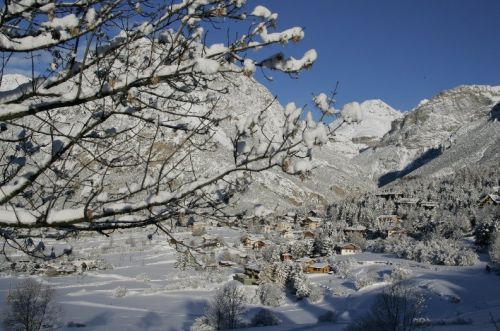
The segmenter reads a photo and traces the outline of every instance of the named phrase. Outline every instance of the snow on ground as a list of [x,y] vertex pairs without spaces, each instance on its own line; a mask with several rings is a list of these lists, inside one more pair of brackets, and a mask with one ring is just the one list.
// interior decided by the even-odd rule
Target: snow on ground
[[[239,269],[219,269],[211,273],[200,273],[190,270],[182,271],[175,268],[176,254],[166,238],[158,236],[148,241],[146,230],[117,234],[112,239],[100,237],[83,237],[71,242],[75,252],[85,256],[100,256],[113,265],[113,269],[56,277],[34,276],[39,280],[49,283],[56,289],[64,311],[64,324],[72,321],[86,324],[78,330],[188,330],[194,319],[203,314],[204,309],[217,287],[225,283]],[[402,260],[386,254],[364,253],[338,259],[351,259],[352,265],[349,277],[342,279],[335,275],[323,274],[309,275],[312,282],[324,289],[325,297],[320,303],[312,304],[306,300],[298,301],[289,296],[283,306],[272,309],[283,322],[280,326],[245,330],[342,330],[352,319],[370,309],[375,297],[388,283],[383,281],[383,276],[398,265],[412,270],[412,277],[405,281],[427,297],[427,316],[432,319],[452,319],[458,316],[472,319],[473,323],[469,325],[434,326],[434,330],[495,330],[489,320],[491,314],[500,319],[500,277],[484,272],[484,262],[472,267],[454,267],[434,266]],[[4,306],[7,292],[23,276],[3,273],[0,278],[0,307]],[[231,246],[241,235],[240,231],[221,228],[210,228],[209,234],[222,237]],[[378,281],[359,290],[354,287],[353,277],[376,275]],[[317,317],[330,310],[335,310],[339,315],[337,323],[317,323]],[[247,316],[252,317],[260,307],[256,304],[248,304]],[[126,288],[125,296],[120,296],[120,288]],[[246,292],[251,293],[256,289],[249,286]]]

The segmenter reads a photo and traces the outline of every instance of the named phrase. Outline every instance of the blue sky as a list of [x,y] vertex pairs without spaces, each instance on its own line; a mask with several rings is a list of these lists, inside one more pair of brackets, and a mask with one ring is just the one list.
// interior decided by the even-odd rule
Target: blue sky
[[305,72],[296,80],[284,75],[273,74],[274,82],[267,82],[257,75],[258,80],[268,86],[283,104],[294,100],[298,105],[310,104],[311,93],[331,91],[338,80],[340,84],[337,99],[337,107],[351,101],[362,101],[368,99],[382,99],[396,109],[408,110],[416,106],[421,99],[429,98],[443,90],[465,84],[479,84],[500,85],[500,0],[495,0],[324,0],[265,0],[261,1],[247,1],[248,5],[262,4],[278,14],[278,29],[294,26],[305,27],[305,39],[299,44],[286,46],[283,50],[287,55],[300,57],[306,49],[315,48],[320,56],[311,71]]
[[[256,5],[261,4],[278,13],[278,31],[297,25],[305,28],[305,39],[298,44],[290,44],[285,47],[277,46],[252,55],[258,60],[278,51],[284,51],[288,56],[301,57],[306,50],[313,48],[318,51],[319,57],[312,70],[303,72],[297,80],[282,74],[266,72],[275,79],[270,83],[258,71],[256,78],[270,89],[283,105],[293,100],[299,105],[311,104],[311,94],[332,91],[338,80],[337,108],[350,101],[363,101],[369,99],[382,99],[394,108],[405,111],[415,107],[421,99],[429,98],[443,90],[466,84],[479,84],[500,85],[500,0],[270,0],[247,0],[248,12]],[[27,74],[31,61],[17,55],[11,62],[16,72]],[[209,31],[209,42],[220,42],[226,39],[226,27]],[[35,61],[40,66],[47,66],[48,57],[42,56]],[[229,24],[231,34],[238,32],[237,25]]]

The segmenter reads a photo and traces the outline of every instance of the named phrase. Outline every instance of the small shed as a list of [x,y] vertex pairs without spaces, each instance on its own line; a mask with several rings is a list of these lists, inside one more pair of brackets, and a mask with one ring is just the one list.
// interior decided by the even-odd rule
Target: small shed
[[329,273],[331,270],[331,266],[327,263],[314,263],[314,264],[306,266],[304,269],[304,272],[309,273]]
[[376,218],[375,224],[378,230],[382,231],[387,229],[391,227],[399,226],[401,221],[399,216],[395,215],[381,215]]
[[343,245],[335,247],[337,254],[344,255],[349,255],[361,253],[362,251],[361,247],[355,244],[351,243],[348,243]]
[[303,232],[303,238],[306,239],[314,239],[315,237],[315,236],[314,232],[306,230],[306,231]]
[[499,205],[500,203],[500,195],[496,194],[488,194],[480,203],[480,207],[484,207],[486,205]]
[[392,191],[387,191],[383,192],[380,192],[375,195],[385,199],[386,201],[390,200],[394,200],[403,196],[404,195],[400,192]]
[[311,216],[307,216],[309,217],[305,218],[303,222],[302,221],[302,226],[309,230],[313,231],[317,229],[320,225],[322,223],[322,219],[318,217]]
[[252,248],[255,250],[259,250],[266,246],[267,244],[265,240],[259,240],[255,241]]
[[388,237],[399,236],[403,236],[407,235],[407,231],[403,228],[399,226],[396,226],[389,229],[388,228],[387,235]]
[[432,210],[438,207],[439,205],[439,203],[435,201],[427,201],[423,202],[420,202],[420,206],[424,208],[426,210]]

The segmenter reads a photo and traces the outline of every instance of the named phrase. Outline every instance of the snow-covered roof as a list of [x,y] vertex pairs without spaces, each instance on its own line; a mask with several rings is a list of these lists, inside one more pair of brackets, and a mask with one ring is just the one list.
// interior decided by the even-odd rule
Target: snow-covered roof
[[489,194],[489,196],[496,204],[500,204],[500,195],[494,194]]
[[401,198],[396,201],[397,204],[417,204],[420,200],[421,199],[415,198]]
[[345,228],[346,231],[365,231],[366,229],[366,227],[362,225],[358,225],[360,224],[351,226]]
[[343,245],[342,244],[342,249],[361,250],[361,247],[353,243],[347,243]]
[[329,266],[329,264],[324,262],[320,263],[315,263],[310,266],[310,267],[318,269],[322,269]]
[[314,222],[319,223],[323,221],[321,218],[312,216],[308,216],[304,221],[305,222]]
[[303,257],[299,259],[297,259],[297,262],[309,262],[313,261],[313,259],[309,257]]

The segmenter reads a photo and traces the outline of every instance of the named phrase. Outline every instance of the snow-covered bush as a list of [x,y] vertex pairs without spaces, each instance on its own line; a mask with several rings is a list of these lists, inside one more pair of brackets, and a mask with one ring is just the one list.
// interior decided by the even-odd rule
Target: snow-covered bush
[[411,269],[398,266],[393,269],[392,269],[390,273],[384,275],[384,281],[391,282],[398,282],[407,279],[411,277],[413,273]]
[[149,274],[145,273],[141,273],[136,276],[136,279],[140,281],[147,282],[151,281],[151,278]]
[[283,304],[285,298],[285,294],[283,290],[277,284],[273,283],[263,283],[259,285],[257,292],[261,303],[267,306],[277,307]]
[[299,240],[301,241],[296,241],[292,244],[290,246],[290,252],[294,260],[295,259],[299,259],[305,256],[309,256],[313,253],[314,243],[313,241],[309,240]]
[[121,298],[127,295],[128,289],[124,287],[118,287],[113,290],[113,296],[117,298]]
[[340,259],[332,258],[328,261],[332,268],[332,271],[340,278],[347,278],[350,274],[351,269],[354,263],[354,261],[352,258],[339,260]]
[[379,277],[375,273],[371,272],[367,273],[363,273],[355,275],[353,281],[354,287],[358,290],[362,289],[363,288],[376,283],[380,281]]
[[281,321],[271,310],[263,308],[258,311],[258,312],[251,320],[250,326],[253,327],[273,326],[281,324]]
[[308,298],[309,301],[313,303],[315,303],[319,302],[323,299],[324,293],[323,289],[317,286],[311,286],[310,292]]
[[28,278],[19,282],[15,289],[9,291],[4,305],[2,309],[3,311],[1,318],[3,318],[2,323],[6,330],[24,330],[29,331],[48,330],[57,327],[61,317],[61,307],[56,301],[56,294],[54,289],[48,285],[44,285],[31,278]]
[[209,325],[213,326],[216,330],[233,329],[243,326],[243,322],[242,318],[245,307],[245,297],[243,292],[240,287],[240,284],[236,281],[231,281],[218,290],[206,310],[205,315],[209,322]]
[[190,330],[191,331],[215,331],[216,329],[215,327],[210,324],[210,320],[205,316],[201,316],[201,317],[196,318],[193,324],[191,325]]
[[411,331],[416,329],[417,325],[417,320],[422,317],[425,306],[425,299],[416,291],[400,283],[397,283],[386,288],[383,293],[379,295],[375,301],[371,310],[368,314],[360,317],[352,322],[345,330],[348,331],[364,331],[368,330],[379,331],[388,330]]

